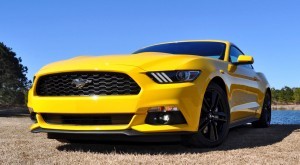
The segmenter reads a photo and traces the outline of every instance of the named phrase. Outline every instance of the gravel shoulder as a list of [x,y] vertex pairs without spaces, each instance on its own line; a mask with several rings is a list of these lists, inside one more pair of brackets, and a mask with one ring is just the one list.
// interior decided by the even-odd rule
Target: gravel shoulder
[[47,139],[46,134],[33,134],[29,132],[29,127],[31,123],[29,117],[11,116],[0,116],[0,164],[296,164],[300,164],[300,125],[272,125],[272,127],[265,129],[256,129],[249,126],[238,127],[231,130],[225,143],[219,147],[211,149],[199,148],[187,148],[177,143],[108,143],[86,144],[75,144],[61,143],[54,140]]

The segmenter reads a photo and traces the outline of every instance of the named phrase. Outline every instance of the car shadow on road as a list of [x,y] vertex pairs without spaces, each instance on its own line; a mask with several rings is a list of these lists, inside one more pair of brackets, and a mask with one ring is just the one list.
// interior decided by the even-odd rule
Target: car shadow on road
[[25,107],[0,107],[0,117],[20,117],[29,116],[29,112],[27,108]]
[[89,144],[67,143],[62,143],[56,148],[60,151],[79,151],[83,152],[106,153],[133,154],[148,154],[152,155],[163,154],[170,154],[193,153],[198,153],[214,151],[222,151],[238,149],[249,148],[271,145],[281,141],[295,131],[300,131],[300,125],[273,125],[269,128],[254,128],[250,125],[246,125],[231,129],[227,138],[225,142],[220,146],[213,148],[191,148],[183,146],[180,142],[166,143],[155,143],[121,142],[99,143]]

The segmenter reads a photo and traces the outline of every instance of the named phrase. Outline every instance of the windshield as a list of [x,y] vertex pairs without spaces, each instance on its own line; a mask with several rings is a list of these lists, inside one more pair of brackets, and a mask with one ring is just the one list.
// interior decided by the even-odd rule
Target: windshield
[[156,45],[144,48],[137,51],[132,54],[135,54],[145,52],[158,52],[174,54],[182,54],[195,55],[209,57],[217,59],[223,59],[226,45],[224,43],[216,42],[179,42],[175,43],[169,43]]

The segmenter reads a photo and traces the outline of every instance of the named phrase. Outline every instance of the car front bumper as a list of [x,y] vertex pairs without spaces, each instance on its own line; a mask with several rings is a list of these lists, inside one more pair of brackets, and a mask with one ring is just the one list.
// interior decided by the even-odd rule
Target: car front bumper
[[[134,69],[128,69],[126,73],[138,83],[141,88],[139,95],[99,96],[61,96],[55,97],[37,96],[34,90],[36,84],[34,83],[32,88],[29,92],[28,101],[28,106],[31,111],[35,113],[37,122],[31,126],[31,132],[48,132],[42,130],[51,130],[52,132],[71,131],[80,133],[82,131],[93,131],[105,133],[108,131],[133,131],[141,133],[148,133],[171,132],[194,132],[198,130],[198,126],[202,101],[204,94],[201,87],[205,86],[204,82],[198,77],[197,81],[185,83],[163,84],[157,84],[146,75],[145,71],[136,68]],[[42,118],[42,113],[53,114],[133,114],[132,118],[128,124],[114,125],[86,125],[56,124],[48,123]],[[149,108],[159,106],[177,106],[186,120],[186,124],[164,125],[156,125],[146,124],[145,121]],[[37,80],[40,75],[37,75]]]

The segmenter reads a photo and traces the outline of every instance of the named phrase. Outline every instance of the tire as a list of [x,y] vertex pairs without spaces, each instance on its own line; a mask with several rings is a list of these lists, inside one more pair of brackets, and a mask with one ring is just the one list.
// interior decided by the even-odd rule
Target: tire
[[183,136],[183,144],[188,146],[197,147],[215,147],[219,145],[226,139],[229,129],[230,115],[230,111],[226,93],[220,86],[215,83],[210,83],[206,90],[203,101],[199,123],[198,132],[194,134],[190,135]]
[[266,128],[270,126],[271,120],[271,99],[270,94],[266,93],[264,101],[262,110],[261,115],[259,119],[259,120],[256,121],[252,123],[252,126],[256,128]]

